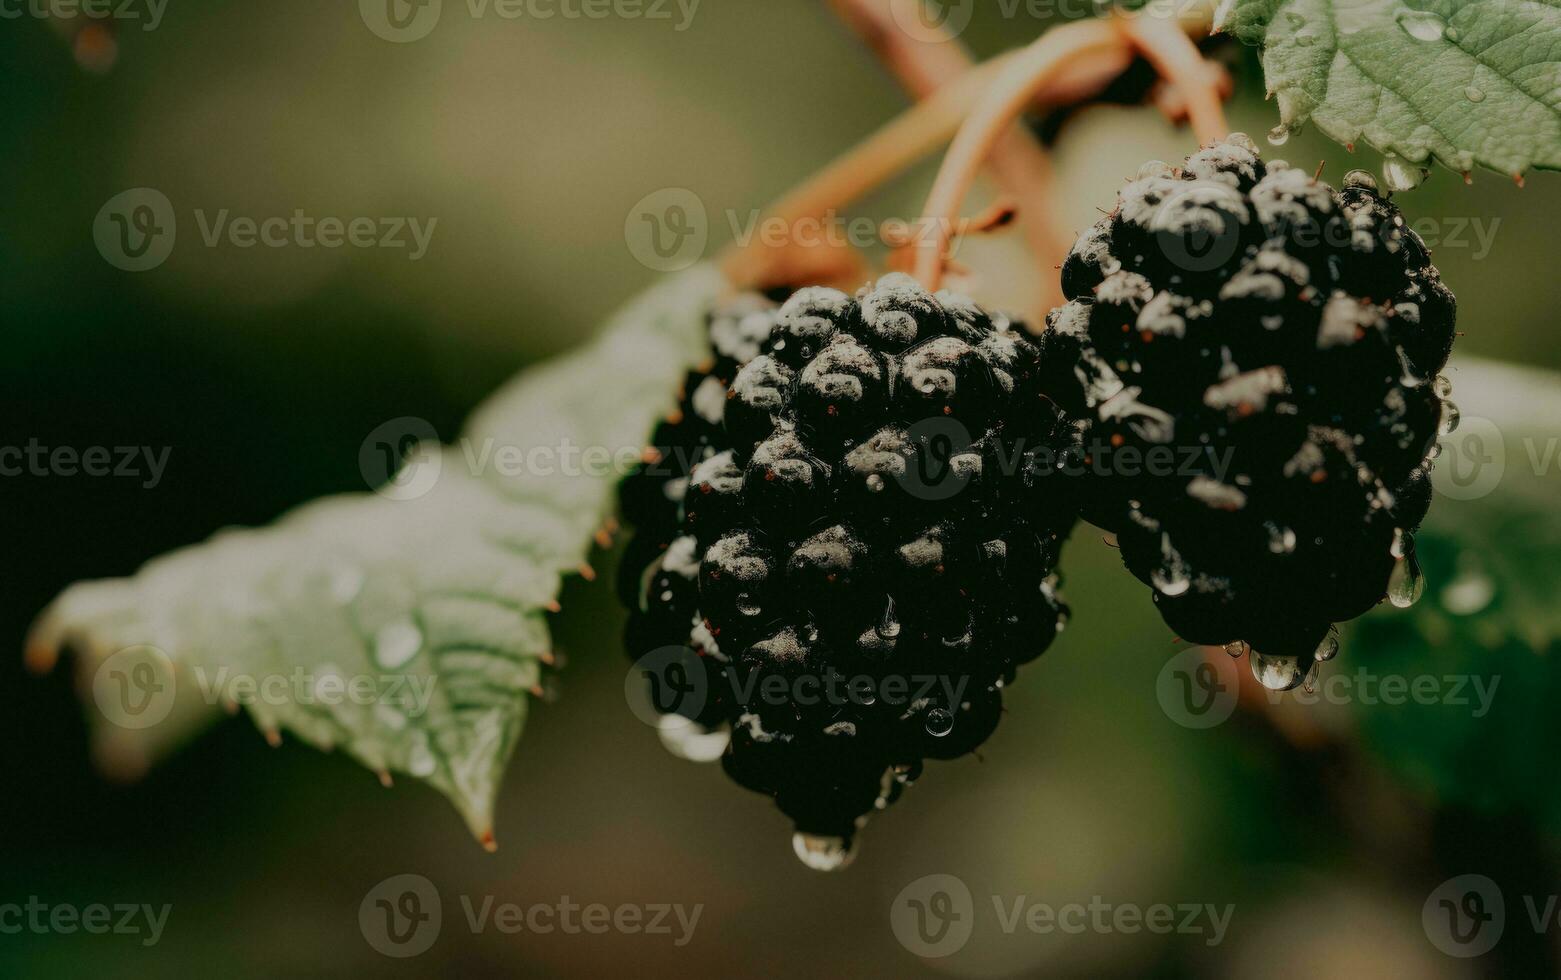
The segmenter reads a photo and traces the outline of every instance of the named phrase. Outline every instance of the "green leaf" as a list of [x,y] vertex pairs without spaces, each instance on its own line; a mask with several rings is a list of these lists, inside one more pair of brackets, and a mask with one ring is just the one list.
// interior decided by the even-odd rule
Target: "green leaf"
[[1277,95],[1283,127],[1294,128],[1311,119],[1329,137],[1344,143],[1365,142],[1418,164],[1433,158],[1458,171],[1468,172],[1477,164],[1513,175],[1531,168],[1561,169],[1561,3],[1553,0],[1223,0],[1216,16],[1216,27],[1264,48],[1262,59],[1269,90]]
[[1427,523],[1416,536],[1416,547],[1428,584],[1423,598],[1408,611],[1378,611],[1357,623],[1334,670],[1365,669],[1380,678],[1398,676],[1423,683],[1429,695],[1392,704],[1356,693],[1350,705],[1365,744],[1390,770],[1416,788],[1442,799],[1490,809],[1520,809],[1561,831],[1561,784],[1540,777],[1561,747],[1561,625],[1561,543],[1561,441],[1555,422],[1561,415],[1561,374],[1465,359],[1452,373],[1455,400],[1466,414],[1457,432],[1448,438],[1435,475],[1439,492]]
[[616,476],[640,451],[657,415],[667,410],[681,373],[702,351],[703,314],[723,282],[713,267],[700,266],[659,286],[619,312],[595,342],[578,352],[524,373],[478,410],[457,447],[421,444],[382,492],[339,496],[305,506],[266,529],[230,531],[153,561],[131,578],[79,584],[66,591],[40,618],[28,645],[32,665],[49,667],[63,648],[74,651],[100,763],[133,777],[211,717],[218,707],[242,703],[269,738],[282,729],[319,748],[339,748],[387,779],[391,770],[422,778],[449,796],[478,839],[491,844],[494,798],[551,645],[544,613],[557,602],[562,577],[581,568],[612,505]]

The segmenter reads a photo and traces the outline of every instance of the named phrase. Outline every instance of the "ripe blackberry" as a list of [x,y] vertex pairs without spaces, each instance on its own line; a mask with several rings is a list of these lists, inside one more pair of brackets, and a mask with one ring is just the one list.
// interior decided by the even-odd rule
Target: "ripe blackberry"
[[643,507],[641,536],[657,540],[630,558],[631,658],[668,645],[686,645],[700,656],[702,692],[679,711],[709,728],[725,723],[732,733],[723,766],[737,783],[772,796],[797,827],[799,856],[815,867],[832,866],[846,859],[853,834],[866,814],[891,802],[930,758],[952,758],[974,751],[997,727],[1003,686],[1061,630],[1066,615],[1053,572],[1076,507],[1027,457],[1056,455],[1074,430],[1042,393],[1039,351],[1016,326],[949,292],[932,295],[909,276],[893,274],[851,296],[829,288],[803,288],[766,316],[772,328],[728,381],[718,417],[700,416],[699,458],[666,498],[682,500],[675,525],[667,526],[667,507]]
[[1386,596],[1406,605],[1416,590],[1412,535],[1429,506],[1428,472],[1442,419],[1454,420],[1442,371],[1454,337],[1455,304],[1420,239],[1367,173],[1351,172],[1339,191],[1278,161],[1265,166],[1251,140],[1238,134],[1189,158],[1180,170],[1152,162],[1121,190],[1117,209],[1082,235],[1062,268],[1066,305],[1052,312],[1043,342],[1044,390],[1082,422],[1084,517],[1115,535],[1126,567],[1147,585],[1166,622],[1186,641],[1250,646],[1259,679],[1274,687],[1293,687],[1335,650],[1330,625],[1360,615]]

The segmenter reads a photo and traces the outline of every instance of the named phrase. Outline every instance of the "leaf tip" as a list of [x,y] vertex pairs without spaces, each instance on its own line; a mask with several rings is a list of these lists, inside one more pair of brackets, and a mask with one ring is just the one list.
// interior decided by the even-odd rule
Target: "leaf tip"
[[479,843],[485,851],[491,854],[497,852],[498,846],[493,832],[490,828],[482,832],[479,836]]

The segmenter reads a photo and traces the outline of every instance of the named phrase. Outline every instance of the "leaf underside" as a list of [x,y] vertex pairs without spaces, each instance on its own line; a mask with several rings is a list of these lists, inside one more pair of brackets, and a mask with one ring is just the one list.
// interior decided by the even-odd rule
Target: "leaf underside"
[[1224,0],[1215,25],[1249,43],[1260,44],[1267,86],[1278,99],[1282,125],[1290,129],[1312,120],[1327,136],[1346,144],[1362,141],[1418,164],[1433,159],[1464,173],[1478,165],[1516,176],[1531,168],[1561,169],[1561,0],[1243,0]]
[[551,646],[545,612],[556,603],[563,576],[581,568],[612,505],[616,475],[609,466],[553,464],[525,474],[491,464],[500,448],[564,450],[600,447],[615,460],[638,451],[688,363],[701,354],[704,311],[723,284],[715,269],[701,265],[655,288],[618,313],[587,348],[523,373],[478,409],[457,447],[421,446],[409,458],[439,474],[425,494],[409,499],[366,493],[324,499],[296,510],[268,528],[224,531],[205,543],[153,560],[131,578],[77,584],[62,594],[40,618],[29,641],[29,662],[47,668],[64,648],[76,653],[80,686],[90,709],[96,671],[114,652],[147,645],[165,654],[175,695],[167,718],[145,729],[124,727],[89,709],[96,757],[111,774],[134,776],[214,716],[233,678],[381,678],[374,701],[336,697],[334,706],[298,692],[308,685],[277,685],[284,695],[242,699],[256,724],[269,735],[284,729],[315,747],[340,749],[384,777],[394,770],[424,780],[448,795],[478,839],[491,844],[495,795]]

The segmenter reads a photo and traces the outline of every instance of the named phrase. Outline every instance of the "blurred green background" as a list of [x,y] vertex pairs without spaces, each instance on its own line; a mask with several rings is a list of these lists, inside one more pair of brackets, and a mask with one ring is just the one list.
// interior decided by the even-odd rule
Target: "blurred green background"
[[[1360,737],[1371,724],[1405,739],[1467,722],[1468,707],[1355,705],[1248,711],[1207,732],[1175,725],[1158,706],[1155,681],[1175,648],[1144,593],[1086,528],[1065,559],[1074,626],[1009,692],[1009,716],[977,760],[935,765],[902,802],[865,829],[859,860],[840,875],[809,873],[792,857],[786,819],[714,770],[673,759],[622,701],[621,615],[607,584],[571,583],[555,628],[570,659],[562,701],[534,712],[499,802],[497,855],[475,847],[444,799],[406,779],[389,793],[354,763],[289,744],[272,751],[244,719],[226,721],[133,787],[107,784],[90,769],[82,712],[65,671],[39,680],[20,670],[21,639],[34,614],[72,580],[129,573],[148,557],[326,493],[365,489],[357,461],[362,438],[387,418],[419,415],[449,439],[482,397],[518,369],[583,342],[611,309],[657,279],[625,245],[624,220],[641,197],[666,186],[694,189],[714,215],[759,207],[904,107],[898,88],[820,3],[707,0],[686,32],[667,21],[475,18],[452,2],[428,39],[397,46],[371,34],[352,3],[214,1],[169,7],[155,32],[121,24],[111,71],[84,70],[58,26],[30,17],[0,22],[0,69],[10,98],[0,130],[0,277],[5,343],[0,365],[0,445],[172,447],[164,480],[0,477],[5,690],[0,901],[172,903],[165,936],[150,949],[125,936],[0,935],[0,976],[536,976],[1209,976],[1218,977],[1555,975],[1557,929],[1533,930],[1523,901],[1561,891],[1552,826],[1521,799],[1438,784]],[[1561,183],[1533,174],[1526,189],[1485,173],[1470,188],[1445,171],[1400,201],[1411,217],[1437,220],[1436,262],[1461,299],[1461,352],[1561,367],[1553,245]],[[1192,141],[1151,109],[1096,108],[1069,124],[1058,151],[1063,224],[1084,228],[1143,159],[1182,157]],[[430,253],[414,263],[401,251],[205,248],[189,215],[197,208],[239,215],[437,216]],[[678,949],[666,937],[472,934],[460,919],[458,895],[518,902],[703,902],[694,940]],[[1050,903],[1234,903],[1226,937],[1002,932],[992,896]],[[92,219],[113,194],[144,185],[166,193],[181,216],[180,243],[165,266],[141,275],[116,271],[93,248]],[[445,896],[445,928],[432,950],[411,961],[384,959],[358,932],[358,902],[382,878],[426,874]],[[923,962],[895,941],[888,910],[902,887],[933,872],[959,875],[976,897],[974,938],[954,957]],[[1469,872],[1496,879],[1508,900],[1503,942],[1477,960],[1444,956],[1421,927],[1422,903],[1443,880]],[[1526,720],[1555,710],[1531,689],[1490,716],[1489,754],[1466,760],[1469,782],[1511,750],[1519,782],[1555,780]],[[1331,175],[1381,162],[1305,132],[1269,154]],[[1044,26],[987,6],[965,36],[984,55],[1021,43]],[[1232,123],[1259,135],[1275,120],[1248,56]],[[878,217],[914,214],[933,163],[860,206]],[[1373,643],[1347,643],[1335,670],[1372,664]],[[976,269],[1014,246],[999,239],[961,254]],[[718,219],[711,254],[730,234]]]

